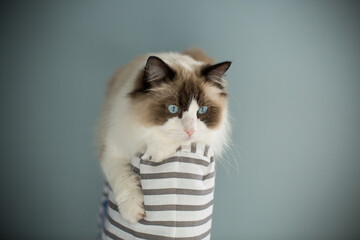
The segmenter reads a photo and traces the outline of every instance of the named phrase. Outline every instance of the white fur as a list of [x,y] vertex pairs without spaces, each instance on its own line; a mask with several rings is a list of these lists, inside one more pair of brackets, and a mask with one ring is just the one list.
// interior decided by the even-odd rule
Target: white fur
[[[152,156],[152,161],[160,161],[165,158],[174,153],[180,144],[188,144],[192,142],[197,142],[211,145],[216,154],[221,154],[223,146],[227,141],[228,124],[226,108],[223,114],[224,121],[218,129],[213,130],[209,129],[204,123],[197,118],[197,112],[199,107],[196,101],[192,100],[189,110],[183,113],[182,119],[175,117],[171,118],[163,126],[147,127],[140,124],[131,112],[131,104],[129,98],[125,95],[133,89],[134,80],[138,71],[144,67],[146,58],[144,58],[144,61],[140,61],[136,67],[129,70],[125,69],[120,78],[126,78],[127,81],[113,99],[109,113],[104,131],[104,141],[105,149],[101,161],[103,171],[114,192],[116,201],[118,205],[123,218],[128,221],[134,223],[144,217],[145,213],[143,206],[143,197],[139,186],[137,177],[130,170],[129,165],[131,158],[138,152],[146,150],[148,154]],[[167,53],[163,54],[148,54],[158,56],[167,63],[170,67],[174,65],[179,64],[189,71],[195,66],[202,64],[187,56],[174,53]],[[191,129],[195,131],[190,138],[184,130]]]

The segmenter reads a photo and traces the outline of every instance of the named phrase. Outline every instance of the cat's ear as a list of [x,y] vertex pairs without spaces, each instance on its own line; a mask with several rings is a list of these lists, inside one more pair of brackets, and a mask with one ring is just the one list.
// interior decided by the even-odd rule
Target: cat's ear
[[144,75],[143,78],[144,82],[148,84],[149,86],[150,87],[167,80],[172,79],[174,78],[175,74],[175,72],[162,60],[158,57],[154,56],[150,56],[147,61],[144,71]]
[[210,81],[216,84],[216,86],[217,86],[222,89],[224,88],[223,83],[224,82],[222,78],[227,70],[228,70],[231,64],[231,62],[230,61],[226,61],[217,64],[204,67],[201,72],[202,76],[204,76],[208,82],[209,81]]

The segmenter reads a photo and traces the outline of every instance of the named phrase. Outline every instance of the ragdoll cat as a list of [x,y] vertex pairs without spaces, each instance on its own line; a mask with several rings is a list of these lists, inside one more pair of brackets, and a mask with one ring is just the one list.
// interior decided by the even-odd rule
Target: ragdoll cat
[[106,100],[100,119],[99,137],[100,141],[100,163],[105,176],[114,193],[115,199],[122,217],[129,222],[135,223],[145,217],[144,200],[139,181],[139,177],[132,172],[129,164],[133,156],[137,153],[146,151],[152,157],[151,161],[158,162],[175,153],[177,148],[181,145],[197,142],[210,145],[214,150],[215,154],[220,154],[227,139],[228,128],[226,83],[223,76],[232,62],[223,62],[216,64],[200,50],[193,49],[182,53],[168,53],[150,54],[136,58],[127,65],[119,69],[108,85]]

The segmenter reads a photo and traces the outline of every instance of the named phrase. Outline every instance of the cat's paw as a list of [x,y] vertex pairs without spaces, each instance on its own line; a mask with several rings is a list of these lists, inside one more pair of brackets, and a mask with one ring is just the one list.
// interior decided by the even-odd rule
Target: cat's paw
[[162,151],[158,151],[151,154],[151,161],[156,162],[160,162],[169,157],[170,155],[171,154]]
[[153,162],[160,162],[172,156],[176,153],[176,149],[180,146],[177,144],[169,144],[164,147],[161,145],[153,144],[149,144],[151,145],[147,145],[146,154],[146,156],[148,156],[152,158],[150,160]]
[[[132,192],[131,193],[125,201],[117,201],[119,210],[123,219],[131,223],[136,223],[145,217],[146,215],[144,207],[144,198],[140,188],[139,187],[136,191]],[[118,203],[121,202],[120,204]]]

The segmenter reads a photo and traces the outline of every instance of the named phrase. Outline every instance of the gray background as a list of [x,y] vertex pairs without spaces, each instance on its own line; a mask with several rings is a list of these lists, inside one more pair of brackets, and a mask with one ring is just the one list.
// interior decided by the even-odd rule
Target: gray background
[[233,149],[218,166],[212,238],[217,239],[291,240],[296,239],[360,239],[360,44],[359,5],[355,2],[335,1],[216,1],[11,1],[0,4],[0,77],[1,147],[0,184],[1,190],[0,219],[1,238],[13,239],[94,239],[98,233],[96,227],[102,180],[95,149],[93,130],[104,96],[106,82],[117,68],[138,55],[159,51],[181,51],[190,46],[199,46],[219,61],[232,60],[233,64],[227,75],[231,98],[230,111],[233,118]]

